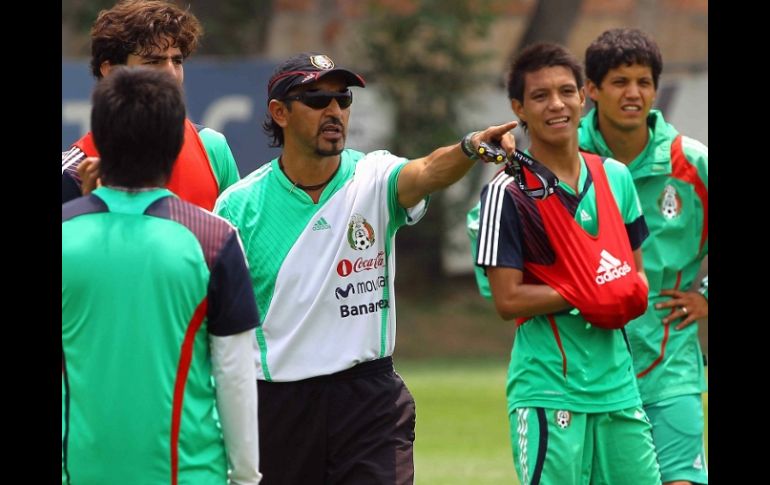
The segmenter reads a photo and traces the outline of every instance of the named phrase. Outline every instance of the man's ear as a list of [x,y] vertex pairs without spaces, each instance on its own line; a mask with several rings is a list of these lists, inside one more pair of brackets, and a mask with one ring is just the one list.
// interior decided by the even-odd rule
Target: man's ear
[[288,115],[290,111],[287,104],[284,102],[279,101],[275,99],[270,99],[268,106],[268,111],[277,125],[284,129],[288,123]]
[[113,66],[111,65],[109,61],[105,60],[101,64],[99,69],[102,76],[102,77],[106,77],[110,72]]
[[588,94],[592,101],[596,102],[599,94],[599,87],[592,81],[587,79],[585,84],[585,88]]
[[524,114],[524,109],[522,103],[516,99],[511,99],[511,107],[513,111],[522,123],[527,123],[526,117]]

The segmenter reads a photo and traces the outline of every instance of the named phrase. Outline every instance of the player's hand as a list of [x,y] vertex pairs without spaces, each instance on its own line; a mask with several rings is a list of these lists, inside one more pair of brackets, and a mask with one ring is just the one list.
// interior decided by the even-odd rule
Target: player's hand
[[678,319],[683,319],[674,329],[680,330],[700,319],[708,317],[708,301],[704,296],[697,292],[689,291],[683,291],[672,289],[664,289],[659,293],[664,296],[670,296],[671,299],[655,304],[656,309],[668,308],[672,309],[668,316],[664,317],[661,323],[666,324]]
[[[504,162],[510,158],[516,147],[515,137],[509,132],[518,125],[518,121],[512,121],[501,125],[492,126],[482,131],[476,133],[471,139],[471,143],[476,151],[485,161],[498,164]],[[505,151],[505,157],[500,157],[495,149],[496,145],[500,147]],[[484,153],[479,153],[479,147],[484,148]]]
[[87,195],[97,188],[101,186],[101,182],[99,175],[100,158],[96,157],[88,157],[79,164],[77,168],[77,171],[81,179],[81,189],[82,195]]

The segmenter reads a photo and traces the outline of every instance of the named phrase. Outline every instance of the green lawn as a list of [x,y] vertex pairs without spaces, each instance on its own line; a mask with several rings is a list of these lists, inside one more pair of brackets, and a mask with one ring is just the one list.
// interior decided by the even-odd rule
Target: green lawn
[[[461,360],[444,360],[412,361],[396,358],[396,369],[401,374],[415,398],[417,413],[415,452],[415,485],[518,485],[511,457],[504,391],[507,365],[505,361]],[[704,397],[704,413],[708,424],[708,393]],[[708,457],[708,427],[706,426],[706,452]]]
[[447,360],[405,361],[396,358],[396,368],[406,382],[416,401],[417,417],[415,449],[415,485],[518,485],[513,466],[508,435],[508,422],[506,413],[505,384],[507,363],[503,361],[489,362],[471,360],[451,361]]

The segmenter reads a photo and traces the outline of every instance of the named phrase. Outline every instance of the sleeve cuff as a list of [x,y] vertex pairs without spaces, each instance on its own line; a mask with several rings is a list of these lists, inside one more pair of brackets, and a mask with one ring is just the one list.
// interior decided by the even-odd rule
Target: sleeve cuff
[[700,286],[698,290],[698,292],[702,295],[708,300],[708,275],[706,275],[702,280]]

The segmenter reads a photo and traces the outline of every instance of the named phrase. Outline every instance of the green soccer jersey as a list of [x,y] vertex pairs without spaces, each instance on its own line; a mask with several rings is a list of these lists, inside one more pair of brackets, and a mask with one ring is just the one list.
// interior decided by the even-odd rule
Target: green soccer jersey
[[[649,303],[646,313],[626,326],[633,354],[635,369],[643,402],[648,404],[672,397],[705,391],[704,369],[698,337],[698,327],[696,323],[678,331],[674,328],[679,322],[663,325],[660,320],[670,313],[670,309],[655,310],[654,305],[669,298],[659,294],[662,289],[690,289],[699,270],[702,260],[708,254],[707,221],[708,179],[708,149],[696,140],[681,136],[681,149],[685,158],[679,163],[672,163],[672,145],[679,134],[674,127],[666,122],[659,111],[653,109],[648,116],[649,141],[642,153],[628,165],[638,192],[650,234],[642,246],[644,266],[649,282]],[[597,127],[597,114],[595,108],[580,121],[579,136],[581,148],[605,156],[613,156]]]
[[425,200],[408,211],[398,205],[397,178],[407,160],[381,150],[367,154],[347,149],[341,153],[340,167],[316,203],[285,176],[276,159],[264,165],[226,191],[217,202],[215,212],[232,222],[238,228],[244,243],[262,324],[257,331],[258,351],[256,357],[258,379],[272,381],[294,381],[341,371],[360,363],[392,355],[395,342],[395,298],[393,287],[395,274],[394,237],[398,227],[414,223],[423,216],[426,206]]
[[[507,383],[508,411],[523,407],[541,407],[589,413],[615,411],[641,404],[635,380],[629,351],[621,330],[607,330],[590,325],[577,311],[553,314],[553,323],[547,315],[534,316],[518,327],[511,354]],[[482,191],[478,221],[478,245],[484,239],[487,249],[477,251],[476,265],[517,268],[525,272],[524,261],[545,264],[554,257],[539,215],[531,198],[517,196],[518,186],[511,176],[501,171]],[[611,190],[628,233],[631,246],[635,250],[647,234],[633,182],[627,168],[615,160],[606,159],[603,164]],[[598,232],[594,184],[582,158],[577,192],[562,182],[553,197],[559,197],[581,227],[593,236]],[[597,259],[597,266],[601,269],[607,262]]]
[[225,137],[223,134],[207,127],[202,127],[198,134],[206,150],[211,167],[217,181],[220,194],[233,184],[240,180],[240,175],[234,157]]
[[102,186],[91,194],[62,205],[62,365],[63,483],[90,484],[168,483],[177,479],[180,484],[226,484],[227,466],[224,445],[215,410],[215,396],[209,351],[209,334],[219,336],[235,335],[256,327],[258,320],[254,303],[246,297],[252,290],[237,231],[225,221],[172,195],[166,188],[131,193]]

